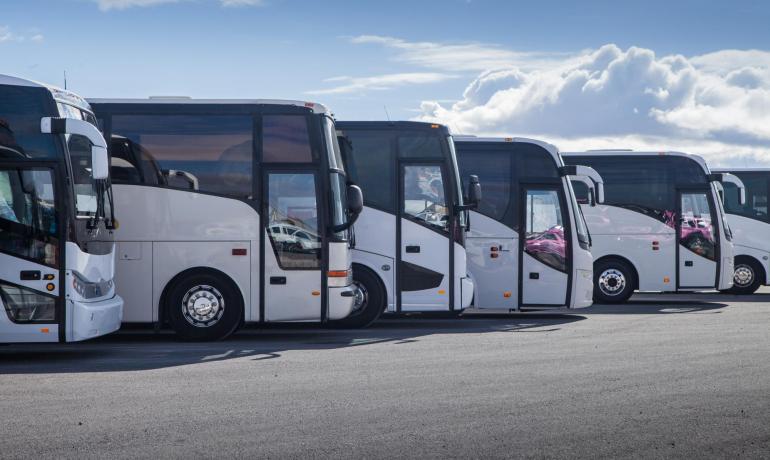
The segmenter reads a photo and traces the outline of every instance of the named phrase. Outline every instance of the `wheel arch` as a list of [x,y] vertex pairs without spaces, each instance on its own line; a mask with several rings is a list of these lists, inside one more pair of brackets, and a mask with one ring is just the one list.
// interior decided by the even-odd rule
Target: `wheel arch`
[[751,263],[759,270],[758,275],[761,275],[760,278],[762,281],[761,285],[766,285],[767,281],[767,273],[764,266],[760,260],[753,256],[744,254],[734,256],[734,265],[737,266],[741,262],[746,262]]
[[178,282],[188,276],[199,274],[212,274],[220,277],[231,284],[235,291],[239,293],[242,307],[241,324],[245,321],[246,302],[244,293],[240,286],[235,282],[233,278],[223,271],[210,267],[201,267],[199,266],[186,269],[178,273],[167,282],[162,291],[159,299],[158,312],[158,324],[162,325],[167,323],[168,315],[166,303],[171,288]]

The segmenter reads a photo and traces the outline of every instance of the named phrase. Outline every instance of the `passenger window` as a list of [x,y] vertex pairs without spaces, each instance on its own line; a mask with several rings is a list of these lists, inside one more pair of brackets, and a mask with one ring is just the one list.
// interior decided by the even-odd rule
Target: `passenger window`
[[50,266],[58,266],[58,218],[54,196],[54,184],[51,169],[0,169],[0,250],[10,254],[31,259],[39,263]]
[[524,221],[525,225],[525,252],[541,262],[562,272],[567,272],[567,248],[558,191],[554,190],[526,190],[526,205]]
[[403,211],[405,215],[437,229],[448,230],[449,222],[449,211],[446,203],[444,182],[441,167],[436,165],[425,166],[409,165],[404,167],[403,187],[404,191]]
[[268,221],[267,226],[270,230],[268,234],[280,265],[283,269],[319,269],[321,259],[321,244],[316,193],[315,176],[309,173],[270,173],[268,177]]
[[[141,167],[145,182],[152,184],[160,182],[172,187],[187,190],[194,189],[242,199],[250,199],[252,195],[253,153],[253,120],[251,116],[233,115],[115,115],[112,119],[112,128],[114,135],[126,138],[133,152],[141,158]],[[130,162],[135,165],[135,160]]]
[[313,161],[311,144],[309,134],[307,117],[303,115],[263,115],[262,120],[262,161],[272,163],[300,163]]
[[401,158],[419,158],[423,157],[442,158],[444,154],[442,147],[442,142],[443,138],[438,135],[431,132],[417,132],[411,133],[403,133],[398,136],[398,144],[399,154]]
[[394,213],[396,209],[394,197],[394,188],[396,181],[394,173],[394,158],[391,144],[393,137],[386,131],[345,130],[345,134],[347,138],[349,147],[345,167],[351,180],[362,188],[365,204],[375,208]]
[[472,148],[472,142],[458,148],[458,160],[461,178],[463,182],[463,190],[467,190],[467,182],[470,175],[477,175],[482,186],[483,198],[478,206],[477,211],[486,216],[512,227],[514,219],[509,211],[509,207],[511,200],[511,163],[513,156],[507,152],[500,152],[478,151]]

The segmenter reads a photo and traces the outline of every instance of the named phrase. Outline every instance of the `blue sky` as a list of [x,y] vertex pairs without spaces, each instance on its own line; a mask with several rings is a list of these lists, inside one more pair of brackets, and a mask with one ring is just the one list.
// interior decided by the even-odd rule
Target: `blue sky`
[[186,95],[196,97],[253,97],[315,100],[328,104],[341,119],[384,119],[386,107],[392,119],[416,118],[443,121],[456,131],[490,134],[511,134],[544,137],[566,150],[620,144],[637,148],[674,148],[696,150],[718,163],[770,162],[763,149],[770,137],[770,110],[765,103],[770,101],[770,3],[761,1],[593,2],[556,1],[526,2],[475,0],[361,2],[349,1],[235,0],[6,0],[0,20],[0,71],[61,85],[63,70],[68,72],[69,88],[87,97],[145,97],[151,95]]

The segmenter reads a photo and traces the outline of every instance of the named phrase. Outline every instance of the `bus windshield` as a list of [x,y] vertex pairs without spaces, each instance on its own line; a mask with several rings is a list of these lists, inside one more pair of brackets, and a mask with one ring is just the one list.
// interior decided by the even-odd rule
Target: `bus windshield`
[[575,227],[579,243],[587,247],[591,246],[591,240],[589,231],[582,210],[577,201],[573,186],[572,181],[568,180],[566,181],[569,195],[570,204],[573,210],[573,214],[575,215]]
[[[66,142],[70,157],[73,179],[73,185],[75,197],[75,207],[77,216],[84,217],[111,216],[110,201],[107,197],[108,190],[104,187],[100,187],[91,177],[91,143],[86,137],[79,135],[65,135]],[[96,120],[93,114],[71,105],[59,102],[57,104],[61,117],[82,120],[86,121],[96,126]]]
[[333,229],[343,228],[347,224],[349,217],[346,207],[347,197],[347,179],[344,168],[340,146],[339,144],[333,118],[324,115],[323,119],[325,143],[326,143],[330,172],[331,226],[336,237],[340,238],[344,238],[344,233]]

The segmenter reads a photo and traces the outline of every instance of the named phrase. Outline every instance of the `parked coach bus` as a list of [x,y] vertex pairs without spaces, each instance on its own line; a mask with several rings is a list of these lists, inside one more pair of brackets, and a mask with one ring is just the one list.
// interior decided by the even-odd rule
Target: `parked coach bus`
[[415,122],[341,122],[337,124],[346,163],[352,181],[362,187],[365,207],[355,226],[354,279],[359,291],[354,312],[344,324],[357,327],[372,322],[385,310],[392,312],[413,312],[460,311],[469,305],[473,294],[473,286],[467,274],[464,241],[467,209],[478,201],[480,194],[479,182],[473,179],[469,192],[469,205],[464,204],[452,140],[447,128],[441,125]]
[[114,263],[114,246],[112,235],[115,224],[105,140],[95,125],[94,115],[86,101],[71,92],[13,77],[0,75],[0,306],[0,343],[31,342],[64,342],[85,340],[117,330],[120,326],[123,301],[115,292],[113,281]]
[[541,141],[521,138],[483,138],[454,136],[461,176],[476,175],[484,185],[484,200],[470,214],[470,232],[466,241],[469,269],[476,287],[473,307],[515,310],[567,307],[573,309],[592,305],[592,270],[591,239],[581,211],[576,202],[570,179],[585,182],[601,202],[603,193],[602,179],[593,169],[582,166],[566,167],[556,147]]
[[746,187],[742,203],[740,189],[733,183],[724,183],[724,206],[733,235],[735,266],[733,285],[729,292],[737,294],[752,294],[761,286],[770,284],[770,219],[768,215],[768,198],[770,190],[770,169],[750,168],[738,169],[714,169],[718,173],[729,173],[738,177]]
[[348,185],[337,141],[334,121],[323,105],[304,102],[253,100],[197,100],[181,98],[153,98],[141,100],[91,100],[110,145],[116,205],[125,213],[117,234],[118,254],[116,277],[126,304],[124,322],[169,324],[180,337],[192,340],[220,339],[230,334],[244,322],[328,321],[342,319],[350,313],[354,299],[348,229],[363,203],[359,188]]
[[[711,173],[702,157],[678,152],[641,152],[614,150],[563,154],[566,163],[590,166],[599,172],[604,180],[607,198],[604,204],[593,207],[582,205],[593,241],[594,271],[594,300],[601,302],[625,302],[635,290],[672,292],[731,288],[733,276],[733,253],[732,236],[717,191],[724,176]],[[575,186],[578,200],[585,202],[591,197],[579,184]]]

